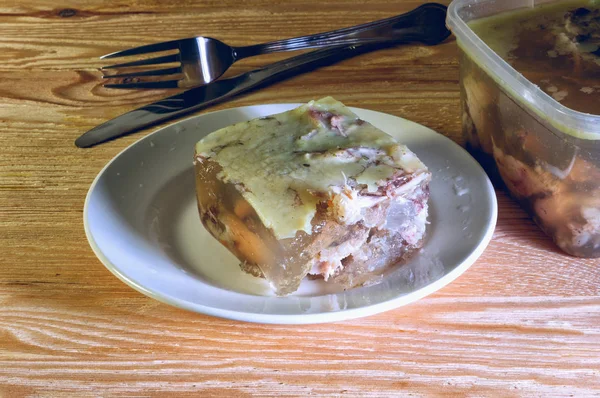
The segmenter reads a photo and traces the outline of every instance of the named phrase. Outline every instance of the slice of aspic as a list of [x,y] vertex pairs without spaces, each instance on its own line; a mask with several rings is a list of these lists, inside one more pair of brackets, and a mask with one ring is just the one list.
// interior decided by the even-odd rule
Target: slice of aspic
[[213,132],[197,143],[195,159],[197,194],[201,220],[206,229],[238,258],[244,271],[266,278],[277,295],[287,295],[297,290],[302,281],[308,274],[341,284],[346,288],[368,283],[381,274],[389,267],[406,259],[422,246],[427,222],[430,173],[416,155],[389,135],[362,120],[341,103],[329,96],[283,113],[236,124]]

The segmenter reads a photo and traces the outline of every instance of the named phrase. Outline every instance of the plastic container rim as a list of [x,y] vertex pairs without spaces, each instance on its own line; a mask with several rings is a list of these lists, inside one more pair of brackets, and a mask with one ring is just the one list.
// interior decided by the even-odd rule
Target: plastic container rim
[[[592,140],[600,140],[600,116],[576,111],[561,104],[524,77],[498,55],[476,35],[459,15],[458,11],[476,4],[489,3],[494,3],[498,0],[453,0],[448,8],[446,24],[454,34],[460,48],[504,89],[527,107],[532,110],[543,120],[564,133],[581,139]],[[524,7],[534,6],[535,1],[524,1]]]

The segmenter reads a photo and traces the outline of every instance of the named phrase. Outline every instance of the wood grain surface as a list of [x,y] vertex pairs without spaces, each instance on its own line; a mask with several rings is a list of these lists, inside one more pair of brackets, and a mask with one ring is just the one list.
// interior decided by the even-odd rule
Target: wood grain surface
[[[121,113],[166,95],[160,91],[121,91],[102,88],[99,55],[137,45],[200,34],[216,37],[236,46],[333,29],[395,15],[417,6],[421,1],[349,0],[275,0],[164,1],[150,0],[66,1],[36,0],[2,0],[0,10],[0,397],[45,396],[304,396],[313,395],[389,397],[394,396],[488,396],[509,397],[600,396],[600,261],[578,259],[561,254],[504,192],[497,192],[500,207],[497,230],[487,251],[467,273],[437,293],[408,306],[368,318],[331,324],[302,326],[268,326],[227,321],[180,310],[149,299],[120,282],[95,257],[86,240],[82,223],[83,200],[92,180],[111,158],[149,130],[90,149],[77,149],[72,143],[82,132]],[[454,40],[435,47],[406,46],[363,55],[243,96],[213,109],[263,103],[302,102],[330,94],[349,105],[386,112],[422,123],[461,143],[457,51]],[[276,55],[245,60],[230,71],[236,74],[282,56]]]

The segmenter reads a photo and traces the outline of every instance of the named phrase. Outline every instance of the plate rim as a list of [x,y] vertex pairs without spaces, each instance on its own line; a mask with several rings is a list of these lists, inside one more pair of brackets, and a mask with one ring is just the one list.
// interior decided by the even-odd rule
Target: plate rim
[[83,211],[83,219],[84,229],[89,245],[98,259],[111,273],[128,286],[141,293],[160,302],[192,312],[232,320],[252,323],[289,325],[294,324],[313,324],[328,323],[354,319],[378,314],[410,304],[437,291],[451,283],[471,267],[483,253],[491,241],[498,220],[498,203],[492,183],[482,166],[461,146],[446,136],[428,127],[396,115],[370,109],[355,107],[347,107],[353,111],[366,111],[389,117],[397,118],[423,127],[462,149],[474,162],[476,166],[485,176],[486,191],[491,199],[491,209],[490,220],[487,224],[485,232],[476,244],[475,249],[461,262],[449,272],[435,281],[412,292],[378,303],[357,308],[341,309],[336,311],[302,314],[269,314],[227,310],[195,303],[159,293],[153,290],[148,289],[121,273],[118,269],[104,254],[95,241],[89,225],[88,217],[89,205],[93,191],[103,175],[113,162],[122,156],[131,148],[172,126],[191,119],[200,118],[210,114],[223,113],[238,109],[243,109],[270,106],[292,107],[304,105],[301,103],[270,103],[239,106],[197,114],[172,122],[140,138],[123,149],[108,162],[104,166],[98,173],[91,184],[86,195]]

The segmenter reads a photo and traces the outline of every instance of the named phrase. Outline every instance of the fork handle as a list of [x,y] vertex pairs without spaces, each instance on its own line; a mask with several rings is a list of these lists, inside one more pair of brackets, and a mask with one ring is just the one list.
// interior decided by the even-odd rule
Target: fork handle
[[245,81],[240,86],[244,90],[257,85],[273,81],[288,75],[293,75],[298,72],[305,72],[311,69],[333,62],[348,58],[361,53],[385,47],[387,43],[378,43],[367,45],[336,46],[301,54],[296,56],[273,63],[261,68],[247,73]]
[[322,33],[249,46],[233,48],[233,53],[236,60],[258,55],[276,52],[291,51],[312,48],[335,46],[346,46],[373,43],[389,40],[390,36],[399,41],[416,41],[432,45],[442,41],[450,34],[445,25],[447,7],[437,3],[426,3],[407,13],[397,16],[364,24]]

